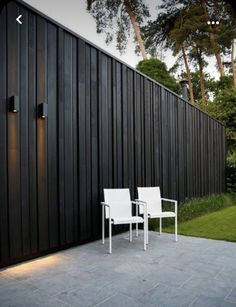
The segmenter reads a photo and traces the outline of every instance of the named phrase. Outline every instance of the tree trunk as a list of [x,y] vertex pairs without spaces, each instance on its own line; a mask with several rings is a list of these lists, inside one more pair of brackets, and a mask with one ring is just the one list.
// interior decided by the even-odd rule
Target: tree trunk
[[191,75],[189,67],[186,53],[184,47],[182,47],[182,51],[184,60],[185,67],[187,75],[189,87],[190,98],[191,102],[194,105],[195,104],[193,91],[193,87],[191,79]]
[[201,97],[204,104],[206,103],[205,87],[205,83],[203,70],[202,67],[199,66],[199,71],[200,81]]
[[236,69],[234,61],[234,40],[232,41],[231,52],[231,62],[233,75],[234,85],[236,89]]
[[[214,53],[216,58],[218,69],[220,73],[221,76],[224,76],[225,74],[224,69],[224,65],[223,65],[220,53],[220,50],[218,45],[216,41],[215,35],[212,31],[212,29],[211,25],[209,25],[209,29],[208,31],[210,39],[210,42]],[[210,19],[206,5],[206,4],[205,0],[201,0],[201,4],[203,9],[206,21],[206,22],[210,20]]]
[[147,55],[143,40],[142,39],[139,27],[136,21],[135,15],[130,5],[129,0],[124,0],[124,4],[128,13],[132,25],[138,42],[143,59],[147,59]]
[[205,81],[203,68],[202,57],[201,52],[200,54],[198,50],[197,55],[197,59],[199,67],[199,74],[200,84],[201,96],[202,100],[204,103],[205,105],[206,101],[205,84]]

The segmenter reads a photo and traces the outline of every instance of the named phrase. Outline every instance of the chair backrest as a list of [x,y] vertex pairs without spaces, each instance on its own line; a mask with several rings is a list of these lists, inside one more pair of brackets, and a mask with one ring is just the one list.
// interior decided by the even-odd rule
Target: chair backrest
[[[111,218],[129,217],[132,216],[132,211],[131,204],[130,193],[129,189],[125,188],[121,188],[123,189],[104,189],[104,202],[110,205],[110,210]],[[109,218],[109,210],[106,206],[106,218]]]
[[[149,214],[153,214],[162,212],[162,205],[161,198],[160,187],[138,187],[138,198],[141,200],[146,202],[147,204],[147,213]],[[143,210],[141,205],[140,208],[140,213],[143,213]]]

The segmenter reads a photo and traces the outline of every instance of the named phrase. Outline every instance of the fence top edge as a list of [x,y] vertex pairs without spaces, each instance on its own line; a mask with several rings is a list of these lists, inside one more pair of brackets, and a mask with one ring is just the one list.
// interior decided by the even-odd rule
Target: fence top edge
[[60,28],[65,31],[77,38],[78,38],[83,41],[87,44],[96,49],[107,56],[125,66],[146,79],[157,85],[168,92],[175,96],[178,100],[179,99],[194,108],[195,108],[207,116],[214,121],[218,123],[225,128],[225,124],[210,115],[201,109],[197,106],[192,104],[187,100],[177,94],[160,83],[139,71],[135,68],[131,66],[112,54],[101,48],[81,35],[75,32],[69,28],[65,26],[51,17],[40,11],[38,9],[27,3],[22,0],[7,0],[9,1],[5,1],[4,6],[9,2],[15,2],[30,10],[34,13],[45,19],[49,22]]

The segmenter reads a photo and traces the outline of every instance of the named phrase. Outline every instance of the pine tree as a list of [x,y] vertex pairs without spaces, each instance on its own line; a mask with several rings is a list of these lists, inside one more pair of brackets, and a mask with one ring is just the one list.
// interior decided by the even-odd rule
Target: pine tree
[[[208,10],[209,4],[206,0],[200,0],[200,4],[203,10],[204,18],[205,16],[205,23],[208,24],[208,31],[211,45],[216,58],[218,69],[220,73],[221,76],[224,76],[225,72],[224,71],[224,65],[223,65],[221,56],[220,47],[218,43],[217,44],[216,34],[214,28],[214,27],[210,26],[212,25],[207,22],[211,20],[212,16],[211,17]],[[217,21],[219,17],[217,15]]]
[[143,59],[147,59],[147,54],[140,30],[140,27],[146,18],[150,17],[149,11],[147,5],[144,4],[142,0],[87,0],[87,9],[90,13],[96,20],[97,32],[100,33],[102,32],[106,34],[106,43],[111,42],[116,35],[117,48],[122,52],[126,49],[129,35],[130,37],[130,30],[131,24],[135,35],[135,41],[137,42],[138,46],[137,50],[141,52]]
[[[189,60],[196,66],[199,73],[201,88],[202,100],[205,101],[205,91],[204,68],[206,64],[205,58],[209,56],[214,55],[216,59],[218,69],[221,76],[224,76],[224,63],[221,56],[231,53],[231,64],[234,75],[235,85],[236,83],[236,73],[234,61],[234,49],[232,43],[236,35],[236,17],[230,5],[222,1],[212,0],[179,0],[177,4],[175,0],[167,0],[159,7],[161,12],[154,21],[149,21],[147,26],[143,27],[144,37],[147,50],[153,53],[153,49],[163,45],[167,49],[171,49],[174,55],[182,54],[182,57],[185,67],[186,74],[188,79],[191,102],[194,103],[194,94],[192,89],[191,74]],[[220,20],[219,25],[214,25],[209,24],[208,20]]]
[[188,54],[189,38],[185,39],[190,35],[191,23],[188,23],[189,16],[191,16],[186,8],[187,3],[192,1],[179,1],[179,6],[173,5],[173,0],[168,0],[160,6],[161,12],[155,21],[149,21],[147,25],[142,28],[144,35],[146,46],[150,52],[153,52],[157,45],[163,45],[167,49],[171,49],[175,56],[182,54],[182,58],[185,66],[186,75],[188,80],[189,88],[190,99],[192,104],[194,104],[194,99],[193,88],[191,78],[191,73],[188,58]]

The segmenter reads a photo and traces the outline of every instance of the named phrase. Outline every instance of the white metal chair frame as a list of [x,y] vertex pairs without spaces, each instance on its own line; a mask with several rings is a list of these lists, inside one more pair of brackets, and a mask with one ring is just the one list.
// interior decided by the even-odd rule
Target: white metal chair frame
[[[148,232],[148,219],[151,218],[159,218],[160,220],[159,226],[159,230],[160,236],[162,233],[162,218],[173,217],[175,218],[175,239],[176,243],[178,241],[177,230],[177,224],[178,220],[177,215],[177,204],[178,204],[177,200],[175,200],[164,198],[160,198],[161,201],[164,201],[174,203],[175,210],[173,213],[176,215],[172,216],[158,216],[159,215],[160,211],[159,213],[156,214],[157,216],[152,217],[148,211],[148,206],[146,207],[147,213],[147,233],[146,231],[147,239],[147,244],[149,243]],[[139,199],[135,199],[136,202],[141,203],[145,203],[147,206],[148,201],[141,200]],[[136,224],[136,236],[138,236],[138,224]],[[138,213],[138,207],[136,207],[136,216]],[[163,211],[160,213],[165,213],[165,211]]]
[[[132,205],[136,204],[136,208],[140,206],[144,207],[143,208],[143,221],[138,223],[130,221],[132,222],[128,223],[116,223],[116,225],[123,224],[128,224],[130,225],[129,238],[130,242],[132,242],[132,224],[136,224],[136,228],[139,223],[143,223],[144,225],[144,250],[146,250],[147,238],[148,238],[147,233],[147,212],[146,203],[142,202],[132,201],[130,201],[131,208],[132,210]],[[103,202],[101,202],[102,208],[102,244],[106,243],[105,242],[105,207],[107,207],[109,211],[109,218],[108,216],[109,222],[109,252],[111,255],[112,251],[112,224],[114,224],[113,218],[110,213],[111,212],[111,208],[110,204]],[[138,217],[138,216],[139,215],[135,216]]]

